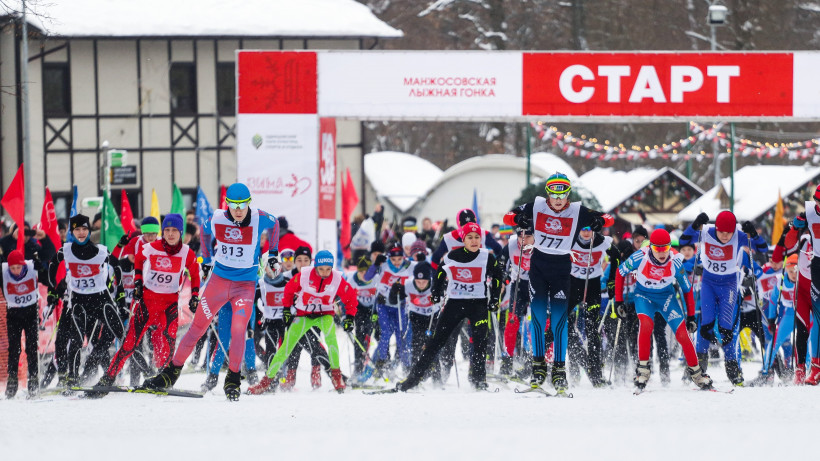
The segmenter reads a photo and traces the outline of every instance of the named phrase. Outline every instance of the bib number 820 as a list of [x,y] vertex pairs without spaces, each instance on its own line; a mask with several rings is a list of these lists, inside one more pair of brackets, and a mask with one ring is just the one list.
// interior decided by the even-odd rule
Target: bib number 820
[[33,294],[27,294],[29,295],[15,296],[14,297],[14,303],[18,305],[26,305],[33,302]]

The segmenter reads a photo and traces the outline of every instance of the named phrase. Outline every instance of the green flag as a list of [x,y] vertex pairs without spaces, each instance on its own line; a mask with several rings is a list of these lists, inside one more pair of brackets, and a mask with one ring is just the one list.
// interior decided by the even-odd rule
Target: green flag
[[107,192],[104,192],[103,208],[102,213],[102,225],[100,242],[104,245],[111,251],[115,248],[120,239],[125,234],[119,217]]
[[173,192],[172,203],[170,213],[177,213],[182,217],[183,221],[183,232],[181,237],[184,237],[185,229],[187,228],[186,213],[183,196],[181,191],[175,183],[173,187]]

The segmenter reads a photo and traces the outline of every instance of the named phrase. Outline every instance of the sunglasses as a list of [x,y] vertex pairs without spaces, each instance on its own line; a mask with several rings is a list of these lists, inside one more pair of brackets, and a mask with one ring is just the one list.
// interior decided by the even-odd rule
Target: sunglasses
[[294,256],[291,256],[287,257],[282,257],[282,260],[285,262],[289,262],[294,261],[295,257]]
[[250,200],[239,202],[226,201],[227,205],[231,209],[239,210],[240,209],[244,210],[245,209],[249,206]]
[[559,192],[561,193],[548,192],[548,194],[547,194],[549,198],[559,199],[563,199],[568,197],[568,192]]
[[671,245],[650,245],[653,251],[660,252],[660,253],[670,251],[671,249]]

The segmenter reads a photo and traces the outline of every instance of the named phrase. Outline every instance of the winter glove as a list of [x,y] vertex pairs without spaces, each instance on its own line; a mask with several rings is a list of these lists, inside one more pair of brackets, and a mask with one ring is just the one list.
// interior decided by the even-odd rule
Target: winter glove
[[117,293],[116,302],[117,304],[120,309],[126,309],[126,295],[124,291],[120,291]]
[[379,317],[377,313],[374,311],[371,315],[371,322],[374,324],[378,324]]
[[499,309],[499,299],[494,297],[489,300],[488,309],[491,312],[497,312]]
[[374,265],[378,266],[382,264],[387,261],[387,257],[383,254],[379,254],[376,258],[374,262]]
[[292,324],[293,320],[293,313],[292,313],[290,308],[285,307],[283,310],[283,316],[282,318],[284,322],[286,328],[290,326]]
[[130,239],[130,238],[129,234],[124,234],[119,240],[116,246],[121,248],[125,246],[129,243]]
[[776,322],[775,318],[771,318],[767,319],[769,333],[774,336],[775,335],[776,327]]
[[758,235],[753,223],[749,221],[744,221],[741,227],[741,228],[744,233],[748,234],[749,238],[754,239]]
[[387,304],[387,300],[386,299],[383,295],[379,294],[376,298],[376,304],[379,305],[385,305]]
[[686,319],[686,328],[689,333],[694,333],[696,332],[698,327],[697,324],[696,317],[694,316],[687,316]]
[[422,262],[426,261],[426,253],[419,251],[415,256],[415,260],[418,262]]
[[518,226],[523,229],[527,229],[531,228],[533,224],[531,217],[522,213],[518,213],[520,214],[515,215],[515,221]]
[[47,297],[47,308],[43,315],[44,320],[49,318],[58,304],[60,297],[57,292],[50,290],[49,289]]
[[431,293],[431,302],[434,304],[439,304],[441,301],[441,295],[433,293],[432,295]]
[[599,216],[596,216],[592,218],[592,219],[589,226],[592,231],[597,232],[598,232],[603,229],[605,222],[604,218]]
[[213,266],[209,264],[204,264],[201,266],[202,270],[202,279],[204,280],[208,278]]
[[189,301],[188,307],[192,314],[195,314],[197,310],[199,302],[199,296],[195,295],[192,295]]
[[797,229],[802,229],[806,227],[806,215],[804,211],[797,216],[793,219],[792,225]]
[[615,304],[615,309],[614,309],[617,316],[621,319],[625,319],[627,316],[627,308],[624,302],[622,301],[616,301]]
[[609,299],[614,299],[615,295],[615,281],[613,280],[609,280],[606,285],[607,293]]
[[276,255],[269,255],[267,262],[268,267],[270,268],[273,273],[273,278],[275,278],[281,273],[282,267]]
[[696,276],[702,276],[703,272],[703,266],[699,264],[695,266],[693,273]]
[[702,227],[704,224],[708,223],[709,219],[708,215],[705,213],[700,213],[693,222],[691,226],[693,230],[700,231]]
[[346,316],[343,321],[343,330],[346,332],[352,332],[354,328],[354,318],[351,316]]
[[392,286],[390,290],[389,297],[389,301],[391,305],[395,305],[399,303],[399,299],[402,293],[401,292],[403,287],[400,282],[395,282]]
[[134,300],[138,302],[142,301],[143,293],[143,281],[141,280],[135,280],[134,285],[135,285],[132,297],[133,297]]

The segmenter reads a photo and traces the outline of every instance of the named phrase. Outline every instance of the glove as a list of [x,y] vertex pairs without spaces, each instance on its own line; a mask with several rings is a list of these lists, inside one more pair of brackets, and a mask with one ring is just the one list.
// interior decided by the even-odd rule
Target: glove
[[793,219],[792,225],[797,229],[802,229],[806,227],[806,215],[804,211],[797,216]]
[[135,280],[134,285],[135,283],[135,287],[132,295],[134,300],[138,302],[142,300],[143,294],[143,284],[142,280]]
[[773,334],[774,336],[776,329],[776,323],[775,318],[769,318],[771,319],[767,319],[768,325],[768,330],[772,336]]
[[696,332],[698,327],[697,323],[696,318],[695,316],[687,316],[686,319],[686,328],[689,333],[694,333]]
[[523,229],[528,229],[532,227],[532,219],[530,216],[520,213],[516,215],[515,221],[518,226]]
[[119,291],[117,294],[116,302],[119,308],[121,309],[125,309],[127,308],[126,303],[126,295],[124,291]]
[[700,213],[693,222],[691,227],[695,230],[700,231],[703,225],[707,223],[708,223],[709,219],[708,215],[705,213]]
[[346,332],[352,332],[354,328],[354,318],[351,316],[346,316],[343,321],[343,330]]
[[199,296],[195,295],[192,295],[188,305],[190,310],[192,314],[195,314],[197,310],[199,302]]
[[758,235],[753,223],[749,221],[744,221],[741,227],[741,228],[744,233],[748,234],[749,237],[753,239],[754,238]]
[[120,239],[117,244],[117,246],[121,248],[125,246],[129,243],[130,239],[129,234],[124,234]]
[[607,292],[609,299],[614,299],[615,295],[615,281],[613,280],[608,280],[606,286]]
[[434,304],[439,304],[441,301],[441,295],[437,294],[431,294],[431,302]]
[[491,298],[489,302],[488,309],[491,312],[497,312],[499,309],[499,299],[495,298]]
[[290,308],[284,308],[283,311],[283,320],[286,328],[290,326],[292,324],[293,320],[293,314],[290,309]]
[[390,304],[395,305],[399,303],[400,292],[402,287],[401,283],[399,282],[393,284],[390,290],[389,296],[389,300]]
[[49,289],[47,297],[47,308],[44,313],[43,320],[45,320],[49,318],[58,304],[60,297],[57,292],[50,290]]
[[622,301],[616,301],[615,304],[615,309],[614,309],[617,316],[621,319],[625,319],[627,316],[627,308],[624,302]]
[[701,265],[696,265],[693,272],[695,276],[701,276],[703,273],[703,266]]
[[426,254],[423,252],[419,251],[415,256],[416,261],[418,262],[422,262],[426,261]]
[[385,305],[387,304],[387,300],[386,299],[383,295],[379,294],[378,296],[377,294],[376,301],[377,305]]
[[371,322],[374,324],[378,324],[378,321],[379,317],[377,312],[376,314],[375,310],[371,315]]
[[275,256],[269,255],[267,262],[268,267],[270,268],[273,273],[273,278],[275,278],[281,273],[282,267],[277,257]]
[[605,219],[599,216],[594,216],[589,226],[592,231],[596,232],[600,231],[603,227],[605,223]]
[[203,272],[202,278],[203,280],[208,278],[213,266],[209,264],[204,264],[201,266],[202,270],[202,274]]
[[387,261],[387,257],[383,254],[379,254],[376,258],[374,262],[374,265],[378,266],[382,264]]

